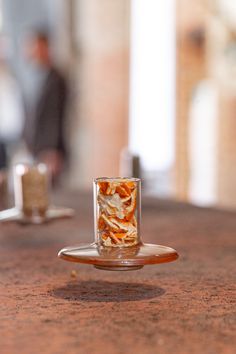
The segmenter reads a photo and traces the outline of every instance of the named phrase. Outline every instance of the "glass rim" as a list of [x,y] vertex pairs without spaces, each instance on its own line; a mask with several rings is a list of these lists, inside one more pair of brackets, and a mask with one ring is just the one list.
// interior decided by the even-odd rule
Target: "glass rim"
[[32,168],[36,167],[40,165],[45,165],[47,168],[47,164],[43,162],[39,162],[39,161],[37,162],[17,162],[13,164],[13,167],[16,167],[20,165],[22,166],[23,164],[23,166]]
[[50,172],[46,163],[40,162],[36,163],[32,162],[34,163],[27,162],[27,163],[18,162],[13,165],[13,169],[14,173],[18,174],[22,174],[26,171],[33,170],[33,169],[37,169],[40,172],[49,174],[48,173]]
[[126,180],[133,182],[140,182],[141,180],[140,178],[132,177],[97,177],[99,178],[94,178],[93,181],[94,183],[101,182],[114,182],[116,181],[121,182],[128,181]]

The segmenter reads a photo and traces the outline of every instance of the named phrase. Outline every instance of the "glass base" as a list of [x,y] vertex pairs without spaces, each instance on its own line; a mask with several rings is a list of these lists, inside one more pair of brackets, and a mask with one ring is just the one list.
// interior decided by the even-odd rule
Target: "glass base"
[[22,217],[19,219],[19,223],[20,222],[24,224],[42,224],[47,221],[46,213],[44,216],[38,215],[34,214],[36,215],[30,215],[32,216],[26,215],[23,213]]
[[164,263],[173,261],[178,258],[178,253],[172,248],[164,246],[152,244],[140,244],[135,246],[122,248],[102,247],[95,243],[87,244],[63,248],[58,254],[58,257],[68,261],[87,264],[91,264],[98,269],[115,271],[122,270],[135,270],[140,269],[145,265]]
[[53,219],[68,217],[72,217],[75,213],[73,209],[69,208],[50,206],[47,210],[44,217],[38,215],[34,215],[31,217],[25,216],[22,211],[16,208],[13,208],[5,210],[0,212],[0,222],[15,221],[20,223],[29,224],[41,224],[45,222],[47,222]]
[[127,271],[138,270],[144,267],[142,265],[140,266],[127,266],[129,267],[123,266],[124,267],[120,266],[119,267],[117,266],[105,266],[95,265],[93,266],[97,269],[111,271]]

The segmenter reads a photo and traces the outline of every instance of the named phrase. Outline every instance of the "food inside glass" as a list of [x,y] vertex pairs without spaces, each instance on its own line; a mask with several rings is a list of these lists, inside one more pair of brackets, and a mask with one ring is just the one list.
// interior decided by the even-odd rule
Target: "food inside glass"
[[140,186],[141,182],[140,179],[134,178],[98,178],[94,180],[94,184],[95,232],[95,238],[98,244],[105,247],[128,247],[136,245],[140,243]]

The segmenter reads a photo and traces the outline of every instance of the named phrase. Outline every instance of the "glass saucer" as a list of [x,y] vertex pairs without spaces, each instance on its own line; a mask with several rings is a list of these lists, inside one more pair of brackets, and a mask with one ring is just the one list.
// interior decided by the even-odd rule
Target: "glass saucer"
[[79,245],[64,248],[58,252],[58,257],[68,261],[89,264],[93,265],[96,268],[104,270],[119,271],[135,270],[140,269],[145,265],[164,263],[174,261],[178,258],[178,253],[173,249],[169,247],[153,244],[148,244],[142,243],[138,245],[130,247],[124,247],[120,248],[116,247],[107,247],[99,246],[96,242],[91,244]]
[[17,209],[18,208],[13,208],[1,211],[0,212],[0,222],[14,221],[22,223],[37,224],[41,224],[50,220],[59,218],[70,217],[74,216],[75,213],[73,209],[69,208],[50,206],[46,212],[46,213],[45,217],[36,216],[30,217],[25,217],[21,210]]

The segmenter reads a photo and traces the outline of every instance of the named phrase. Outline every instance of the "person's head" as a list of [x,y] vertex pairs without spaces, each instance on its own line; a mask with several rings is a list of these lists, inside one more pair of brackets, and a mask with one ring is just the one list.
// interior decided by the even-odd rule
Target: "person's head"
[[50,39],[48,33],[41,31],[37,30],[39,31],[34,31],[30,36],[30,38],[27,44],[27,51],[29,58],[37,64],[41,66],[49,66],[51,61],[50,54]]

